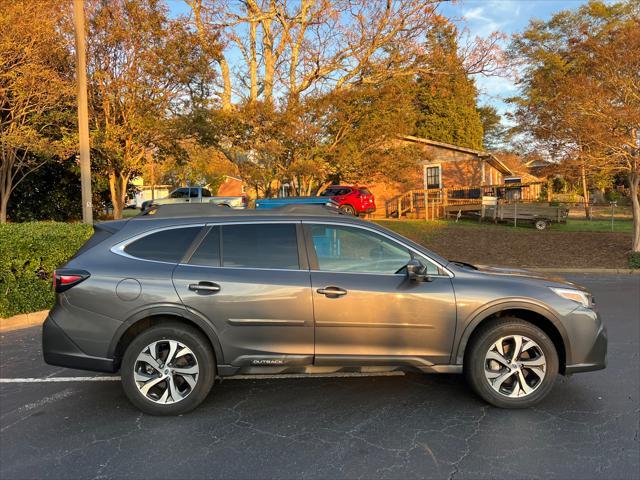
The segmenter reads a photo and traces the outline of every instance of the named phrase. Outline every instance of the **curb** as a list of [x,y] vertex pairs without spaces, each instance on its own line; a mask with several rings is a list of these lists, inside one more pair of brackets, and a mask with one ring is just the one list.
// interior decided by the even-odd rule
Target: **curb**
[[546,273],[544,272],[553,273],[567,273],[590,274],[620,275],[640,275],[640,269],[614,269],[598,268],[592,269],[570,268],[545,268],[525,267],[521,267],[524,269],[536,272]]
[[48,315],[49,310],[44,310],[37,312],[22,314],[7,318],[0,318],[0,333],[3,333],[16,330],[23,329],[42,324]]

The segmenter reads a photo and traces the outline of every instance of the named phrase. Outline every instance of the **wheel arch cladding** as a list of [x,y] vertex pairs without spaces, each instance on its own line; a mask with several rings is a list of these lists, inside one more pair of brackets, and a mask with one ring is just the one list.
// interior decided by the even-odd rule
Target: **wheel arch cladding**
[[137,335],[151,327],[159,324],[171,322],[178,322],[195,328],[203,334],[211,346],[216,364],[219,364],[222,360],[222,352],[219,340],[211,327],[207,328],[206,324],[176,313],[158,313],[146,315],[140,318],[135,318],[124,323],[122,330],[119,334],[114,337],[114,341],[110,349],[111,355],[115,359],[116,369],[120,368],[121,361],[128,346]]
[[555,323],[548,317],[551,316],[529,308],[518,307],[516,308],[512,307],[496,310],[498,311],[490,310],[479,315],[468,325],[464,332],[457,350],[457,354],[455,358],[455,363],[463,363],[467,348],[471,344],[481,328],[496,320],[508,317],[514,317],[526,321],[539,328],[550,338],[556,349],[558,356],[560,373],[564,374],[568,356],[568,347],[562,334]]

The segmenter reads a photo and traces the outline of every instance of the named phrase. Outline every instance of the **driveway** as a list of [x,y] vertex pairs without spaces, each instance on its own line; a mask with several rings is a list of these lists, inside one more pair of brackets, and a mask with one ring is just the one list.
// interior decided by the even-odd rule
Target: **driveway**
[[[135,477],[158,478],[474,478],[637,478],[640,467],[639,419],[640,377],[639,345],[640,305],[640,276],[574,276],[570,278],[592,289],[609,331],[609,369],[560,379],[547,399],[534,409],[510,411],[489,407],[472,394],[460,376],[407,374],[386,376],[262,379],[229,379],[216,386],[206,402],[191,414],[173,418],[152,417],[139,413],[126,400],[117,381],[105,380],[90,373],[49,367],[41,360],[39,328],[32,328],[3,334],[0,341],[0,478],[112,478]],[[8,383],[4,380],[26,377],[49,381]],[[51,381],[56,379],[83,376],[85,381]]]

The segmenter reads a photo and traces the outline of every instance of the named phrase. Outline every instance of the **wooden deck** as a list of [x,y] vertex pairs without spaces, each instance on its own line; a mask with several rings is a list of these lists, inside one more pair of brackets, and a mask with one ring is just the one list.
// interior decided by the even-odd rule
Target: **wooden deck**
[[415,189],[396,196],[385,202],[385,217],[390,218],[399,218],[403,217],[412,218],[439,219],[462,212],[480,211],[482,207],[482,197],[487,196],[496,197],[501,204],[514,202],[527,203],[540,201],[540,193],[545,182],[536,182],[534,183],[490,185],[467,187],[459,187],[435,189]]

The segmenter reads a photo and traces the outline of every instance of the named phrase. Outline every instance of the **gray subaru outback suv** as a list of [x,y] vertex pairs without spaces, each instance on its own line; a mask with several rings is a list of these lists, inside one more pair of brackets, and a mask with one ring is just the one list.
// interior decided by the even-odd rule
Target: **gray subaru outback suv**
[[54,272],[57,301],[43,327],[43,355],[48,364],[105,372],[120,372],[125,395],[142,411],[153,414],[179,414],[197,407],[209,393],[217,377],[251,374],[410,370],[427,373],[464,373],[475,393],[494,406],[513,408],[529,407],[548,395],[557,376],[605,368],[607,335],[589,292],[577,285],[523,271],[481,267],[448,260],[381,226],[320,207],[287,206],[277,210],[235,211],[207,205],[165,205],[133,219],[96,224],[94,234],[70,262]]

